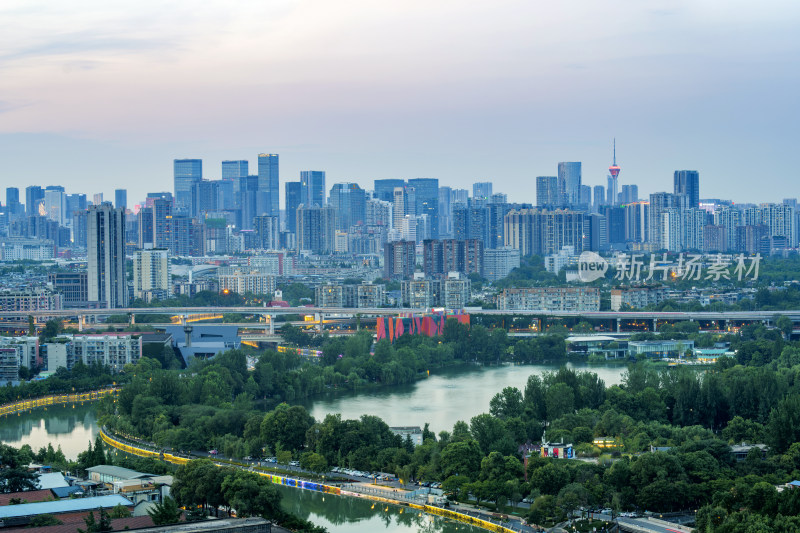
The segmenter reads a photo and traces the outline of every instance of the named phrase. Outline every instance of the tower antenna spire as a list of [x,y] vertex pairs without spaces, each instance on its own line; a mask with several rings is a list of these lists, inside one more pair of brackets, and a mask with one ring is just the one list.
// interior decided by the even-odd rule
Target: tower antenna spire
[[613,165],[616,166],[616,160],[615,143],[615,137],[613,140]]

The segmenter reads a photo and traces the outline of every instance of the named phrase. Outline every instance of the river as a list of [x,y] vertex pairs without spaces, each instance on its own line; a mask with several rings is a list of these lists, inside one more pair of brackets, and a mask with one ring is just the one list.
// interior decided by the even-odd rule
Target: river
[[[467,366],[437,370],[428,378],[412,384],[358,392],[332,393],[303,402],[316,419],[321,420],[328,413],[341,413],[343,418],[357,418],[364,414],[380,415],[389,425],[422,425],[427,421],[433,431],[450,430],[456,420],[466,420],[488,410],[491,398],[505,386],[513,386],[523,390],[529,375],[558,369],[558,365],[502,365],[493,367]],[[327,528],[331,533],[389,531],[403,533],[430,533],[478,532],[483,530],[405,509],[354,499],[281,487],[285,509]],[[51,442],[55,448],[60,445],[67,458],[74,459],[94,441],[98,428],[92,404],[50,407],[0,419],[0,440],[5,444],[18,447],[28,443],[35,451]],[[619,384],[625,365],[568,365],[571,369],[595,371],[607,385]]]

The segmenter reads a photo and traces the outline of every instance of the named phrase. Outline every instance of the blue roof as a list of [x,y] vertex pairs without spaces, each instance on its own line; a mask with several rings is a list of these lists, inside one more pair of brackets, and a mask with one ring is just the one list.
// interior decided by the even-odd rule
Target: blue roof
[[70,495],[78,493],[83,494],[83,488],[79,486],[69,486],[67,487],[55,487],[50,489],[56,497],[60,499],[69,497]]
[[100,508],[112,508],[119,504],[126,506],[133,506],[133,503],[125,497],[118,495],[107,495],[103,496],[61,500],[14,505],[4,506],[0,506],[0,519],[16,517],[36,516],[42,514],[59,514],[71,512],[80,512],[91,511]]

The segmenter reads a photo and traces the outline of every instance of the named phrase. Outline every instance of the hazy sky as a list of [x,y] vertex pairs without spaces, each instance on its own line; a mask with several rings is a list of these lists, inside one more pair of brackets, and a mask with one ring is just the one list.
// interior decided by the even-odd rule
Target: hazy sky
[[560,2],[525,0],[383,0],[138,1],[90,0],[3,0],[0,4],[0,187],[63,184],[69,192],[104,193],[108,199],[116,187],[128,188],[130,205],[150,191],[172,190],[172,159],[187,157],[203,158],[205,178],[219,178],[222,159],[249,159],[254,174],[257,152],[280,153],[281,182],[298,179],[300,169],[326,170],[328,184],[353,180],[370,189],[376,177],[437,177],[442,185],[469,188],[474,181],[490,180],[513,201],[535,201],[535,176],[556,174],[557,161],[583,161],[583,183],[604,185],[615,136],[621,184],[637,183],[641,194],[671,189],[674,169],[700,170],[701,196],[758,202],[800,196],[797,156],[800,142],[800,1],[565,0]]

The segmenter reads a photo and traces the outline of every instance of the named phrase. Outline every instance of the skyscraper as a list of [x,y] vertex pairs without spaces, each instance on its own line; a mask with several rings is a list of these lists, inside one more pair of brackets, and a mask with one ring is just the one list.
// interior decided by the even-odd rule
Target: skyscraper
[[10,221],[17,217],[16,216],[20,215],[21,207],[19,200],[19,189],[16,187],[7,187],[6,190],[6,206]]
[[301,185],[301,202],[308,207],[314,206],[323,207],[325,203],[326,188],[325,183],[325,171],[301,171],[300,181]]
[[559,192],[562,196],[562,198],[566,198],[566,203],[571,205],[580,204],[581,170],[581,162],[558,162],[558,182]]
[[172,247],[172,202],[162,199],[155,199],[153,203],[153,222],[152,226],[153,230],[153,237],[152,241],[155,248],[166,249]]
[[638,202],[638,186],[633,184],[629,185],[621,185],[621,195],[620,202],[623,204],[627,204],[631,203]]
[[394,189],[398,187],[405,187],[405,180],[401,179],[376,179],[374,182],[374,194],[375,198],[385,201],[392,202],[393,198]]
[[537,176],[536,181],[537,207],[544,208],[552,208],[560,205],[559,199],[558,178],[555,176]]
[[605,189],[603,185],[595,185],[594,188],[593,203],[594,211],[599,212],[601,206],[605,205],[606,203]]
[[191,205],[191,195],[192,185],[202,179],[202,159],[174,159],[174,186],[176,205],[178,209],[188,210]]
[[493,184],[490,182],[478,182],[473,184],[473,199],[488,202],[492,195],[492,190]]
[[333,253],[334,249],[335,218],[335,210],[331,207],[306,207],[302,205],[297,208],[297,242],[298,250],[308,250],[316,254],[326,254]]
[[44,197],[43,189],[39,186],[29,186],[25,188],[26,194],[26,212],[28,216],[41,215],[39,208],[39,204],[43,201]]
[[438,206],[439,202],[439,184],[438,179],[432,178],[408,179],[409,187],[413,187],[415,194],[415,215],[427,215],[431,238],[438,238],[439,231],[439,210]]
[[266,193],[263,207],[259,206],[259,215],[264,214],[271,216],[279,216],[279,158],[278,154],[258,154],[258,191],[261,193]]
[[365,192],[358,184],[352,183],[337,183],[331,188],[329,200],[329,205],[335,209],[337,220],[336,225],[337,229],[344,231],[348,231],[351,226],[359,225],[363,225],[365,220],[366,200],[366,196]]
[[228,179],[235,179],[248,176],[249,174],[249,162],[246,160],[226,160],[221,162],[221,170],[222,172],[221,177],[223,180]]
[[88,288],[89,301],[102,302],[106,308],[126,307],[128,292],[126,279],[125,258],[125,215],[123,210],[113,208],[110,203],[104,203],[98,206],[89,206],[87,224]]
[[297,229],[297,220],[296,216],[298,206],[303,202],[301,193],[302,189],[300,182],[285,182],[285,199],[286,221],[286,230],[292,233],[296,233]]
[[689,200],[688,207],[693,208],[699,207],[699,172],[691,170],[680,170],[674,172],[674,195],[683,194],[688,196]]
[[127,207],[127,189],[115,189],[115,208],[122,208],[124,211]]

